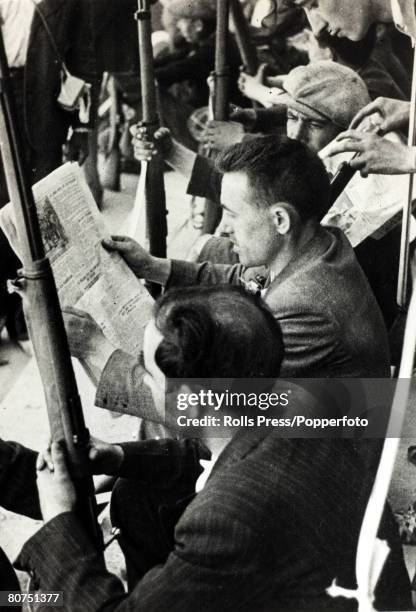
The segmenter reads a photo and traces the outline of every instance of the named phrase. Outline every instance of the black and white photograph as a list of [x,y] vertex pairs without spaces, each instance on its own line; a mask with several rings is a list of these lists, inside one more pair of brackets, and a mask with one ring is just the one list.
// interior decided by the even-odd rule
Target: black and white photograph
[[403,612],[416,609],[416,0],[0,0],[0,610],[29,612]]

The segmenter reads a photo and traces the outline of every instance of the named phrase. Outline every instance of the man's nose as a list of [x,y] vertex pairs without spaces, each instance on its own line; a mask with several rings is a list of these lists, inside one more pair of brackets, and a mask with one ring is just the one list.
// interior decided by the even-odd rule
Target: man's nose
[[292,125],[290,137],[293,139],[304,142],[306,142],[307,138],[308,130],[307,122],[306,122],[301,119],[297,121]]
[[[226,223],[223,219],[223,221],[221,224],[221,229],[224,234],[232,234],[233,230],[232,225],[227,221],[229,221],[228,218]],[[224,217],[223,218],[224,220]]]
[[308,9],[304,8],[313,33],[317,39],[327,28],[328,24],[325,20],[320,14],[318,9]]

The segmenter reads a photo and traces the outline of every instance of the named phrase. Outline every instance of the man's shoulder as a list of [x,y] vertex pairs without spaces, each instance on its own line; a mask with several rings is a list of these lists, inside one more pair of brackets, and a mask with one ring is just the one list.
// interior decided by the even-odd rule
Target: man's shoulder
[[[180,530],[189,525],[200,525],[204,529],[210,529],[211,524],[216,526],[223,525],[225,532],[229,524],[239,524],[253,539],[253,545],[257,546],[258,538],[276,531],[291,523],[295,507],[300,516],[306,511],[310,516],[315,513],[309,508],[308,496],[319,490],[322,499],[327,501],[336,488],[344,469],[350,474],[359,475],[361,466],[360,461],[350,441],[308,440],[284,438],[278,432],[272,432],[264,437],[248,451],[245,456],[235,457],[224,465],[220,465],[211,475],[205,487],[188,507],[181,520]],[[328,465],[332,466],[326,482],[322,477]],[[304,523],[309,525],[310,517],[305,516]],[[279,513],[279,525],[276,524],[276,513]],[[323,514],[325,504],[319,505]],[[252,434],[245,434],[249,440]]]
[[[296,258],[271,284],[266,295],[266,300],[272,308],[275,307],[279,310],[294,307],[313,312],[319,304],[319,311],[323,316],[325,304],[330,306],[342,301],[343,296],[349,296],[352,301],[362,292],[369,292],[368,285],[350,244],[343,232],[335,228],[325,228],[321,227],[313,242],[300,257]],[[336,300],[332,299],[336,295]]]

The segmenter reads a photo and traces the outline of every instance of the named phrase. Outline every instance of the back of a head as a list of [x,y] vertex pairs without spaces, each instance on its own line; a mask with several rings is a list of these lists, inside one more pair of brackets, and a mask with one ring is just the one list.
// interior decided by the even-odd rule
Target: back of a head
[[222,173],[241,172],[246,174],[254,196],[259,207],[266,207],[278,202],[285,202],[291,204],[297,211],[301,219],[320,221],[329,209],[330,201],[330,187],[328,175],[320,158],[301,142],[284,136],[271,135],[263,137],[257,137],[232,146],[223,151],[217,159],[217,166]]
[[280,367],[283,356],[283,347],[280,328],[269,309],[260,298],[246,293],[242,287],[224,286],[201,286],[168,291],[156,305],[155,318],[156,325],[163,337],[155,355],[156,362],[163,373],[169,378],[274,378],[279,375]]

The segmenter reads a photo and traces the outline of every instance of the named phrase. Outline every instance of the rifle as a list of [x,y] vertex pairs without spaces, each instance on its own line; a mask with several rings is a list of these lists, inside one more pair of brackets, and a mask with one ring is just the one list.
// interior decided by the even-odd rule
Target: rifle
[[109,111],[109,142],[107,146],[103,176],[101,181],[103,187],[110,190],[119,192],[121,188],[120,180],[121,170],[120,133],[120,127],[122,111],[121,106],[120,95],[117,89],[117,85],[113,75],[108,74],[106,81],[106,88],[108,92],[111,103]]
[[236,40],[244,67],[246,73],[253,76],[257,73],[258,65],[259,65],[255,46],[253,44],[250,37],[250,33],[247,21],[245,17],[239,0],[230,0],[230,11],[234,26]]
[[[223,121],[228,121],[229,75],[229,69],[227,63],[228,18],[229,14],[230,0],[217,0],[216,42],[215,43],[215,68],[212,75],[214,79],[213,110],[213,116],[214,120]],[[206,199],[205,204],[205,212],[202,233],[213,233],[221,218],[221,210],[218,205]],[[210,156],[211,151],[206,148],[206,156]]]
[[[332,179],[330,185],[331,189],[330,194],[330,206],[332,206],[337,200],[346,187],[355,175],[356,170],[352,168],[348,162],[343,162],[339,167],[336,173]],[[358,157],[357,153],[354,157]]]
[[23,143],[18,128],[14,99],[2,34],[0,29],[0,145],[8,190],[13,205],[23,267],[23,293],[25,310],[28,316],[28,327],[41,377],[45,394],[52,441],[65,439],[69,471],[76,490],[76,512],[98,549],[102,547],[102,534],[96,519],[96,506],[93,481],[89,468],[88,450],[89,446],[89,432],[85,424],[56,288],[49,260],[45,255],[36,208],[29,179],[29,170],[25,161]]
[[229,68],[227,62],[227,51],[228,21],[230,0],[217,0],[217,13],[215,54],[214,87],[214,103],[213,107],[215,120],[224,121],[228,120],[229,76]]
[[[135,14],[138,24],[138,30],[142,107],[142,120],[137,127],[147,127],[147,132],[151,138],[160,126],[157,108],[157,98],[155,82],[152,45],[151,38],[151,11],[150,6],[155,0],[138,0],[138,9]],[[146,205],[147,226],[150,253],[157,257],[166,258],[167,216],[163,173],[164,163],[160,155],[156,155],[150,162],[142,162],[142,170],[146,175],[144,194]],[[155,298],[160,292],[160,287],[152,284],[152,294]]]

